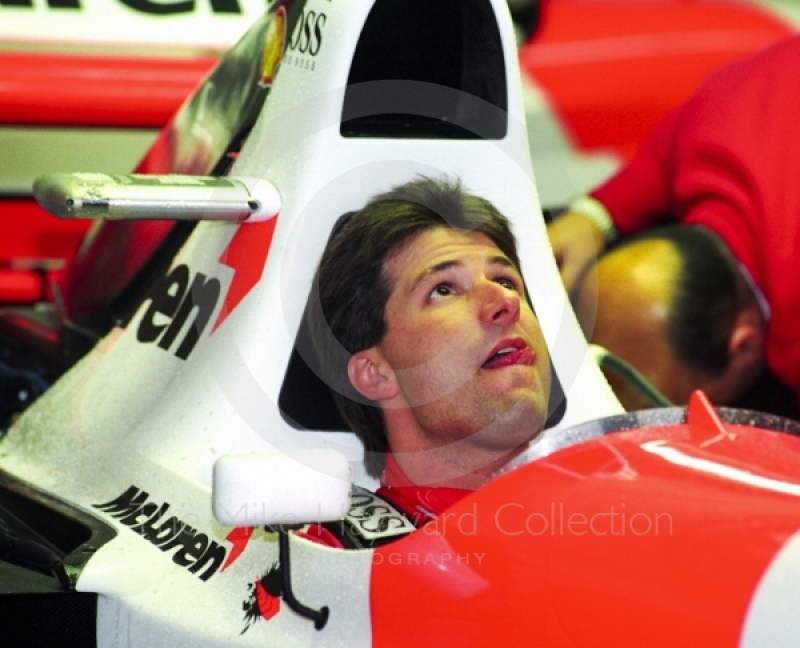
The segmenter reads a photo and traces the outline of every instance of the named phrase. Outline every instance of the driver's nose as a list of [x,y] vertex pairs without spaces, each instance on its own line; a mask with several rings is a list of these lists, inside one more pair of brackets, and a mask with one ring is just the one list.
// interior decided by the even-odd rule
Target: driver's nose
[[514,323],[519,319],[520,309],[520,299],[517,293],[504,287],[496,282],[487,282],[486,286],[482,288],[482,301],[479,319],[484,323],[500,327],[506,327]]

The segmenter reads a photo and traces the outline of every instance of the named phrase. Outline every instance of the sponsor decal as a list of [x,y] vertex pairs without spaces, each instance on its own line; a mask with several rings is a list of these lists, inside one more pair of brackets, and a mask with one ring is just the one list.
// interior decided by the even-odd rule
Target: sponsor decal
[[48,43],[58,44],[126,46],[137,45],[184,48],[205,53],[221,52],[229,49],[254,22],[262,16],[271,3],[267,0],[0,0],[0,42],[26,42],[32,45]]
[[[150,303],[137,329],[137,341],[144,343],[157,342],[158,347],[167,351],[174,349],[174,355],[183,360],[187,359],[199,340],[216,308],[221,292],[220,280],[198,272],[193,275],[188,265],[182,264],[177,266],[153,286],[148,297]],[[234,270],[234,275],[216,320],[212,327],[211,334],[218,328],[259,281],[264,269],[276,223],[277,217],[261,223],[249,224],[239,227],[218,261]]]
[[230,552],[221,570],[224,571],[243,553],[254,531],[254,527],[236,527],[225,537],[232,545]]
[[277,221],[277,216],[264,222],[240,225],[230,242],[219,258],[219,262],[233,269],[234,275],[224,299],[222,307],[212,328],[212,335],[259,281],[263,273]]
[[253,583],[248,585],[249,595],[243,604],[245,626],[240,634],[244,634],[259,618],[267,621],[275,617],[280,610],[283,592],[282,585],[282,575],[277,561],[267,572]]
[[303,9],[293,31],[292,36],[287,46],[289,52],[285,57],[285,64],[311,71],[315,70],[316,63],[315,58],[321,49],[323,41],[324,28],[327,21],[327,15],[323,12]]
[[[218,279],[206,276],[202,273],[196,273],[190,283],[191,273],[188,266],[183,264],[177,266],[155,284],[149,296],[151,302],[141,321],[137,330],[137,340],[143,343],[157,342],[158,347],[168,351],[175,347],[174,355],[185,360],[191,353],[209,321],[214,311],[220,296],[220,283]],[[184,326],[193,314],[194,317],[185,333],[179,338]]]
[[286,41],[286,11],[284,7],[280,6],[275,13],[266,30],[264,48],[263,47],[260,81],[261,85],[267,87],[271,86],[284,53]]
[[[195,13],[198,3],[194,0],[184,0],[162,1],[157,2],[152,0],[117,0],[117,2],[133,10],[144,14],[155,15],[169,15]],[[213,14],[242,14],[243,11],[237,0],[207,0]],[[47,0],[46,5],[47,9],[55,9],[62,10],[66,9],[83,10],[82,0]],[[0,0],[0,7],[19,7],[34,8],[34,0]],[[39,7],[39,1],[35,5]]]
[[349,530],[354,533],[364,546],[371,546],[413,532],[416,528],[412,521],[386,500],[371,492],[353,484],[351,494],[351,506],[342,524],[349,525]]
[[149,494],[134,486],[130,486],[127,490],[114,500],[101,504],[94,504],[93,507],[115,518],[163,552],[173,552],[172,559],[175,564],[184,568],[204,581],[208,581],[219,569],[225,561],[227,552],[225,547],[212,540],[205,534],[173,515],[167,516],[171,504],[165,503],[160,505],[149,500]]

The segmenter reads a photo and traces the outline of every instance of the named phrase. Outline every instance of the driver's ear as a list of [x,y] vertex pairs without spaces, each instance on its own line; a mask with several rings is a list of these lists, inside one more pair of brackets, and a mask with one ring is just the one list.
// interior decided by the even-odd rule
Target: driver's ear
[[349,380],[353,386],[361,395],[370,400],[378,402],[394,398],[400,392],[395,373],[390,365],[378,348],[374,346],[353,354],[348,362],[347,368]]

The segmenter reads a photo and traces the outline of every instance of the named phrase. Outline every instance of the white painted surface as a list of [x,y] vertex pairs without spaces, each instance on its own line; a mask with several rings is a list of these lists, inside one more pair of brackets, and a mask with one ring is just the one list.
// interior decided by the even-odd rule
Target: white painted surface
[[756,589],[745,617],[739,647],[744,648],[792,648],[798,645],[800,634],[800,616],[797,611],[800,600],[800,532],[796,532],[786,543],[773,559]]
[[344,519],[350,507],[350,468],[346,457],[338,451],[327,449],[315,449],[302,451],[263,453],[244,453],[225,455],[215,461],[213,472],[213,504],[215,518],[225,526],[240,527],[334,521]]

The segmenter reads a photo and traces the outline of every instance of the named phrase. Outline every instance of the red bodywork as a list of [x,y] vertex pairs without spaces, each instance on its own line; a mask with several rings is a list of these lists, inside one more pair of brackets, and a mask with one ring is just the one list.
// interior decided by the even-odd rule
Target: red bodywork
[[0,52],[0,125],[72,126],[130,128],[160,128],[166,124],[180,105],[217,61],[214,56],[133,56],[49,53],[33,52]]
[[372,563],[371,600],[374,646],[451,645],[455,636],[460,646],[510,645],[519,646],[737,646],[754,592],[770,563],[789,538],[800,529],[800,437],[728,423],[718,428],[709,415],[710,405],[696,393],[691,403],[687,424],[648,427],[604,435],[557,452],[494,480],[414,534],[377,550]]
[[701,0],[550,0],[544,3],[540,29],[532,39],[520,49],[520,64],[524,75],[534,80],[550,96],[554,108],[572,137],[572,146],[587,151],[612,151],[627,159],[647,134],[670,110],[684,102],[704,79],[724,64],[756,52],[792,34],[794,29],[781,18],[755,5],[742,2],[712,2]]

